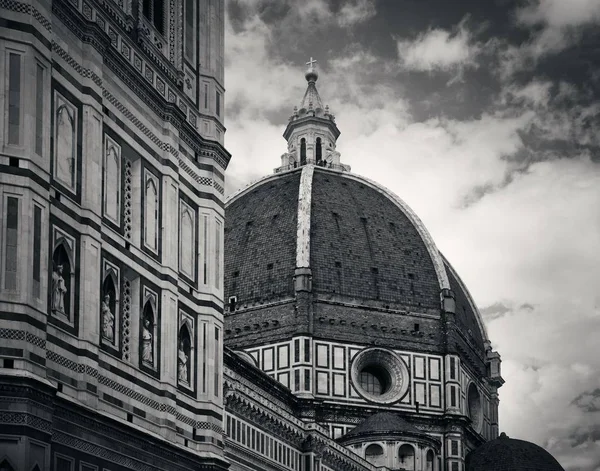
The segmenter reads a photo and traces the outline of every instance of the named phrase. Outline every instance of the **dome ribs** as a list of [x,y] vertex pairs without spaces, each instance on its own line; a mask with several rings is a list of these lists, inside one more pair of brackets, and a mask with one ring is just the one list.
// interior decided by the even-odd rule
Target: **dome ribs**
[[271,301],[277,299],[294,297],[293,279],[296,257],[296,238],[297,202],[300,174],[296,172],[280,177],[276,180],[259,185],[243,197],[236,199],[227,206],[225,242],[227,249],[225,253],[225,300],[232,296],[237,296],[236,306],[241,308]]
[[311,241],[311,266],[313,277],[313,289],[315,293],[332,294],[346,298],[376,301],[393,309],[410,309],[439,312],[439,295],[440,287],[434,266],[419,232],[395,203],[374,189],[358,181],[316,169],[313,180],[313,197]]

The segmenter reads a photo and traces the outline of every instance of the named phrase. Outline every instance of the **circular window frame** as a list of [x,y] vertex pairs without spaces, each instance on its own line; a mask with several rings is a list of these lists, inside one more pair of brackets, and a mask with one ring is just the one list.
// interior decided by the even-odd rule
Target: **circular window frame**
[[[351,366],[351,383],[359,395],[364,399],[370,402],[381,404],[391,404],[397,402],[405,396],[408,391],[410,384],[410,378],[408,368],[402,358],[390,350],[378,347],[372,347],[361,351],[353,358]],[[361,385],[360,378],[361,371],[369,367],[381,368],[385,370],[390,380],[389,388],[382,395],[375,395],[363,389]]]

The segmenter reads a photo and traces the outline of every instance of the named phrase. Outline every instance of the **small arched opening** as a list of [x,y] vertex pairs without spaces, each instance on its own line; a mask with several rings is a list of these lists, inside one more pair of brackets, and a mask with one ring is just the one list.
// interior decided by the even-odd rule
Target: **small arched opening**
[[116,317],[118,309],[118,293],[114,277],[111,271],[105,277],[102,288],[101,311],[101,328],[102,338],[113,344],[115,341],[115,335]]
[[53,257],[51,307],[52,313],[62,315],[70,319],[71,309],[71,277],[73,264],[70,254],[70,249],[62,239],[56,246],[53,253]]
[[300,148],[300,163],[301,165],[305,165],[306,163],[306,139],[304,138],[301,139]]
[[147,365],[152,366],[154,365],[154,346],[155,324],[155,316],[153,304],[151,300],[147,300],[144,306],[142,318],[142,346],[141,350],[142,354],[142,362]]
[[428,471],[434,471],[434,464],[435,456],[433,451],[432,450],[428,450],[426,454],[426,463],[425,470]]
[[191,385],[191,364],[193,356],[192,353],[192,336],[187,323],[186,323],[181,326],[179,334],[178,359],[178,379],[180,383],[187,385]]
[[0,462],[0,471],[15,471],[15,470],[6,457],[5,459]]
[[317,165],[321,165],[322,161],[322,142],[320,137],[319,136],[316,140],[316,155],[315,153]]
[[375,466],[380,466],[384,465],[385,458],[383,449],[381,445],[377,444],[370,444],[365,450],[365,459]]
[[400,467],[403,469],[413,471],[415,470],[415,451],[412,445],[404,444],[399,449],[398,455]]

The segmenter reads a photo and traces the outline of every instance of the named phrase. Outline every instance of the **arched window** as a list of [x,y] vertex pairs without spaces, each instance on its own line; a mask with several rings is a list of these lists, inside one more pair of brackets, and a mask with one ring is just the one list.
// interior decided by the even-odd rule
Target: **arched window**
[[192,334],[191,334],[188,323],[185,323],[181,326],[179,334],[178,357],[178,382],[187,385],[192,384],[192,374],[193,348]]
[[56,167],[55,172],[56,178],[69,188],[74,188],[75,184],[75,160],[76,138],[75,133],[76,129],[75,124],[75,111],[69,109],[68,105],[63,105],[58,108],[56,115],[56,152],[55,163]]
[[0,461],[0,471],[14,471],[14,470],[13,466],[9,463],[8,459],[4,459],[1,463]]
[[194,234],[194,216],[189,208],[185,207],[182,202],[181,218],[180,221],[180,270],[190,278],[194,278],[194,272],[195,256],[194,249],[195,245]]
[[107,142],[105,160],[104,208],[104,214],[113,221],[118,224],[120,219],[120,192],[121,182],[120,159],[120,152],[118,147],[110,142],[107,136]]
[[316,140],[316,158],[317,164],[320,164],[322,159],[322,146],[321,139],[319,136]]
[[399,448],[399,454],[398,458],[399,458],[400,467],[406,470],[415,470],[415,453],[414,449],[411,445],[405,444]]
[[375,466],[380,466],[384,465],[385,459],[383,449],[381,445],[375,444],[370,444],[365,450],[365,459],[371,463]]
[[426,454],[426,465],[425,470],[428,471],[434,471],[434,462],[435,456],[434,458],[434,453],[432,450],[428,450]]
[[300,163],[301,165],[305,165],[306,163],[306,139],[304,138],[301,139],[300,152]]
[[164,10],[165,6],[164,4],[164,0],[143,0],[142,10],[143,14],[153,25],[160,33],[164,35]]
[[141,359],[143,363],[150,366],[154,366],[155,328],[155,316],[153,304],[151,300],[147,300],[144,306],[142,318]]
[[65,316],[69,321],[71,318],[71,298],[72,288],[71,277],[73,264],[70,254],[70,249],[63,239],[57,245],[53,253],[52,281],[51,310],[53,314]]
[[157,229],[158,211],[157,187],[153,178],[147,176],[145,188],[144,203],[145,208],[144,215],[144,241],[146,245],[153,250],[157,250],[158,242],[157,237],[158,233]]
[[101,309],[101,335],[103,339],[113,344],[116,342],[116,331],[118,307],[118,294],[115,277],[110,271],[105,277],[102,288]]

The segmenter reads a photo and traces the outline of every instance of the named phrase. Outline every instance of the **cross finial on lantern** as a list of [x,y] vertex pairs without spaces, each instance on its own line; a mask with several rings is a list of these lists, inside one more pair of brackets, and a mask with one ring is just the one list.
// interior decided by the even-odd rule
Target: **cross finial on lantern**
[[311,56],[309,61],[305,64],[308,65],[310,69],[313,69],[315,64],[317,63],[317,60],[314,60]]

